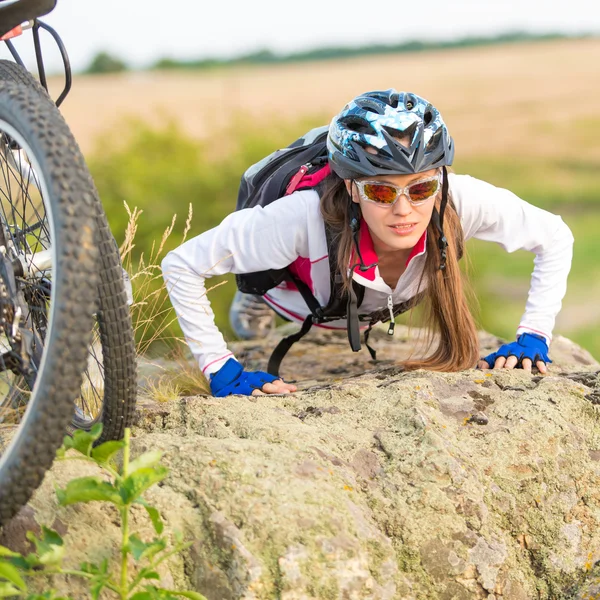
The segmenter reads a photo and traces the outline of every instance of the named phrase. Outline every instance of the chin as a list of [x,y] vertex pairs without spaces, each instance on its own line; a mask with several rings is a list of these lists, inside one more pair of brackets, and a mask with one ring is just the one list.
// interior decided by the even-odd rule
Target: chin
[[394,249],[401,250],[412,249],[418,242],[421,237],[423,232],[414,232],[409,235],[396,235],[392,233],[386,232],[385,240],[385,244]]

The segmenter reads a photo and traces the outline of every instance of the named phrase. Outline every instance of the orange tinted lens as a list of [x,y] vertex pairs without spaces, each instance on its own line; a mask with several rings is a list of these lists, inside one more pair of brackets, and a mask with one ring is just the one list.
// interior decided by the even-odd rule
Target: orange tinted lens
[[381,184],[366,184],[363,189],[366,197],[370,200],[378,203],[387,204],[392,204],[397,196],[397,190],[392,186]]
[[438,191],[439,183],[437,179],[434,179],[429,181],[416,183],[408,188],[409,193],[411,201],[417,202],[425,200],[431,197]]

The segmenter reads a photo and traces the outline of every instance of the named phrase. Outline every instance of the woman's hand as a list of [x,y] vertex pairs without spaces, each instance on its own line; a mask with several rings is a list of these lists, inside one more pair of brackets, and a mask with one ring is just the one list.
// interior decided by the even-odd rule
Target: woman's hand
[[247,395],[282,394],[293,392],[297,390],[295,385],[286,383],[281,379],[267,373],[259,371],[253,372],[249,372],[245,371],[242,365],[231,357],[223,366],[220,370],[210,375],[210,386],[214,396],[223,397],[234,394],[239,395]]
[[[515,355],[506,358],[501,356],[497,358],[491,367],[488,364],[485,359],[480,360],[478,364],[478,369],[503,369],[501,368],[512,369],[517,367],[519,361]],[[532,370],[532,359],[524,358],[521,362],[521,368],[526,371],[531,372]],[[547,373],[547,367],[545,362],[541,360],[537,360],[536,365],[541,374]]]
[[505,344],[496,352],[489,355],[480,360],[478,364],[478,368],[483,369],[495,368],[496,369],[504,369],[522,368],[530,373],[534,364],[542,374],[548,373],[546,363],[552,362],[548,356],[548,347],[545,338],[534,334],[524,333],[519,336],[516,342]]
[[261,389],[257,389],[253,390],[252,394],[253,396],[269,394],[284,394],[297,391],[297,387],[295,385],[286,383],[281,379],[277,379],[271,383],[265,383]]

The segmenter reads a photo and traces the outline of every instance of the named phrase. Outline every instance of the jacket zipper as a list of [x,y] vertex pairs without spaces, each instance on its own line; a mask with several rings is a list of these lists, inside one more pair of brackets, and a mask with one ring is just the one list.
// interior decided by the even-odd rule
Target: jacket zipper
[[258,178],[257,180],[252,182],[254,191],[262,185],[264,181],[279,169],[280,166],[292,157],[296,155],[310,147],[310,145],[323,142],[327,136],[326,132],[315,138],[312,144],[297,146],[297,147],[281,149],[283,153],[279,156],[273,158],[271,162],[265,165],[265,172],[262,173],[262,177]]
[[387,334],[391,336],[394,334],[395,322],[395,318],[393,310],[394,307],[392,295],[388,296],[387,304],[390,314],[390,320],[389,327],[387,333]]
[[313,166],[310,162],[301,166],[299,170],[296,173],[291,179],[285,191],[284,195],[286,196],[294,192],[301,180],[304,176],[309,170]]

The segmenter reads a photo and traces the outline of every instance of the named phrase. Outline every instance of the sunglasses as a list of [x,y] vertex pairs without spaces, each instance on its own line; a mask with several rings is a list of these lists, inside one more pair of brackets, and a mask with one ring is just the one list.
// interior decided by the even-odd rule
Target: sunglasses
[[426,178],[414,182],[405,187],[400,187],[393,184],[373,181],[354,181],[363,200],[374,203],[381,206],[393,206],[402,195],[406,196],[412,206],[417,206],[422,205],[434,196],[438,192],[440,185],[440,174]]

